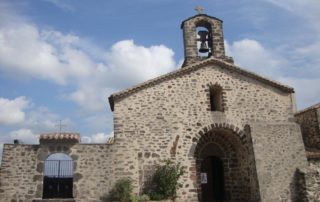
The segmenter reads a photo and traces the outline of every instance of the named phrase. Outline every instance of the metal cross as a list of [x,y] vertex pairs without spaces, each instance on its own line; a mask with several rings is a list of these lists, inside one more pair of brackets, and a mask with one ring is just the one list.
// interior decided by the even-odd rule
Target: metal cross
[[62,128],[68,126],[66,124],[62,124],[62,120],[59,120],[59,124],[56,124],[57,127],[59,127],[59,133],[63,132],[62,131]]
[[198,13],[199,14],[201,14],[203,12],[204,8],[200,6],[196,6],[195,9]]

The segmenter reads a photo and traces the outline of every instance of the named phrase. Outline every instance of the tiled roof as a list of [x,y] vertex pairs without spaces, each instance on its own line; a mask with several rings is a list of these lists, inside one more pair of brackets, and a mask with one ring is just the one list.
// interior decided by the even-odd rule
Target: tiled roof
[[301,114],[310,110],[316,109],[320,108],[320,103],[318,103],[302,110],[298,111],[295,115]]
[[320,157],[320,151],[306,151],[307,158],[310,159],[319,159]]
[[190,65],[175,71],[168,73],[145,82],[132,87],[113,94],[109,98],[109,102],[112,112],[114,109],[114,101],[119,98],[122,98],[126,96],[151,86],[153,86],[164,81],[169,80],[188,73],[199,69],[209,64],[218,65],[222,67],[231,71],[236,72],[243,75],[254,79],[266,84],[277,88],[285,92],[290,93],[294,93],[294,88],[282,84],[278,82],[261,76],[257,74],[239,67],[231,63],[228,63],[222,60],[221,60],[212,57]]
[[79,143],[80,141],[80,135],[79,133],[63,132],[60,132],[56,133],[49,133],[41,134],[39,139],[41,140],[39,141],[46,140],[56,141],[65,140],[70,140],[75,141]]

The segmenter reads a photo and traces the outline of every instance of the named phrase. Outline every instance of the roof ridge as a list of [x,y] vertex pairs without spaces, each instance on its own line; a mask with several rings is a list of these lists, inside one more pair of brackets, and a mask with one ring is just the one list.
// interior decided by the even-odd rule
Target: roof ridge
[[294,114],[296,115],[306,112],[312,109],[320,108],[320,103],[316,103],[316,104],[310,106],[304,109],[300,110],[296,113]]
[[194,71],[206,64],[213,63],[217,63],[215,64],[222,65],[226,68],[255,79],[281,89],[287,92],[293,93],[294,89],[293,88],[276,81],[259,75],[253,72],[246,70],[235,65],[216,58],[211,57],[207,59],[197,62],[183,68],[176,70],[146,81],[142,83],[133,86],[118,92],[110,95],[109,100],[110,106],[112,111],[113,111],[114,103],[114,99],[119,98],[126,96],[126,95],[137,91],[146,87],[154,85],[158,83],[181,75],[189,72]]
[[207,17],[212,19],[217,20],[221,22],[224,22],[222,20],[216,17],[211,16],[206,14],[200,13],[201,14],[197,14],[188,18],[184,20],[183,20],[180,26],[180,28],[183,28],[185,22],[190,20],[196,17],[201,16]]

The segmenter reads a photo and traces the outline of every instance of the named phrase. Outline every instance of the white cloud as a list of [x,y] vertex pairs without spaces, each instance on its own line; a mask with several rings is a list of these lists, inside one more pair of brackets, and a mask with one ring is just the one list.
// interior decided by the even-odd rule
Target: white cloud
[[67,4],[65,0],[43,0],[43,1],[51,3],[61,9],[67,11],[74,11],[75,9],[74,7],[69,4]]
[[106,143],[108,138],[113,137],[114,134],[113,131],[109,134],[107,134],[102,132],[94,134],[90,136],[83,136],[82,138],[82,142],[85,143]]
[[99,133],[92,135],[92,142],[99,143],[105,143],[107,140],[109,136],[110,135],[108,135],[104,133]]
[[12,140],[16,139],[19,140],[20,143],[27,144],[37,144],[39,136],[35,134],[29,129],[20,129],[18,130],[17,130],[10,132],[10,139]]
[[[158,76],[162,74],[170,71],[176,68],[176,64],[173,58],[174,52],[170,49],[162,45],[147,47],[140,46],[135,44],[132,40],[124,40],[119,42],[118,42],[112,46],[111,51],[107,53],[107,65],[110,70],[109,73],[109,78],[114,82],[116,82],[116,86],[122,87],[124,85],[119,84],[119,82],[129,84],[140,82]],[[121,78],[119,79],[112,79],[112,77]]]
[[52,80],[60,84],[65,83],[65,78],[64,65],[60,61],[56,51],[53,46],[42,39],[41,34],[37,28],[29,24],[26,23],[13,26],[4,26],[0,28],[0,70],[8,75],[16,77],[16,76],[46,79]]
[[73,92],[68,95],[65,95],[65,98],[71,100],[80,106],[85,110],[87,111],[94,112],[105,111],[105,108],[106,110],[108,104],[107,99],[108,97],[114,90],[107,89],[102,86],[87,83],[87,85],[81,85],[77,90]]
[[16,130],[12,131],[6,135],[2,133],[0,133],[0,165],[1,163],[2,155],[3,151],[3,147],[4,143],[13,143],[13,140],[17,139],[22,144],[38,144],[38,140],[39,136],[29,129],[18,129],[20,130]]
[[299,109],[302,109],[308,107],[312,105],[320,102],[320,76],[319,74],[317,78],[305,78],[287,77],[281,78],[280,81],[289,84],[289,85],[294,87],[296,93],[296,97],[298,102]]
[[12,100],[0,97],[0,125],[12,125],[21,123],[25,121],[25,116],[26,116],[24,111],[30,104],[26,97],[21,96],[16,98]]
[[174,54],[172,50],[162,45],[147,47],[145,47],[134,44],[133,40],[124,40],[113,45],[110,51],[105,52],[106,57],[104,59],[103,63],[96,63],[92,65],[90,77],[86,79],[82,78],[82,81],[78,83],[78,89],[65,97],[75,102],[85,109],[91,111],[100,111],[106,108],[107,102],[107,97],[112,93],[120,89],[125,88],[137,83],[145,81],[170,71],[177,67],[173,57]]
[[234,57],[235,63],[248,69],[252,71],[275,79],[279,76],[279,72],[286,71],[285,67],[287,66],[287,61],[279,56],[273,53],[272,50],[268,50],[261,45],[258,41],[250,39],[245,39],[233,42],[231,45],[226,42],[226,51],[228,55],[232,55]]
[[319,32],[320,30],[320,26],[318,22],[320,18],[320,4],[318,0],[266,0],[264,1],[269,2],[290,12],[296,15],[302,16],[303,17],[308,20],[308,22],[314,26],[314,28],[318,29]]
[[[306,49],[298,47],[291,51],[291,57],[296,59],[289,60],[285,58],[286,54],[280,51],[272,49],[266,49],[260,42],[250,39],[244,39],[242,40],[233,42],[232,44],[226,43],[226,50],[227,54],[233,56],[235,61],[238,65],[272,79],[281,81],[283,83],[294,87],[296,93],[298,106],[301,109],[316,103],[320,102],[320,72],[315,61],[319,61],[318,57],[320,48],[306,48]],[[308,52],[308,56],[310,58],[300,61],[303,56],[302,52]],[[302,66],[297,69],[297,59]],[[313,68],[313,72],[309,70]]]
[[46,107],[42,106],[35,106],[27,97],[21,96],[11,100],[6,98],[0,98],[0,125],[7,126],[12,126],[19,127],[28,128],[40,133],[42,132],[58,130],[57,124],[60,119],[67,127],[72,127],[73,123],[69,118],[61,118],[59,115],[52,112]]
[[[300,109],[307,107],[320,101],[320,71],[319,67],[320,61],[320,25],[318,22],[320,18],[320,3],[316,0],[265,0],[265,1],[285,10],[294,16],[299,18],[303,24],[293,24],[292,29],[301,29],[293,32],[294,36],[289,35],[290,39],[286,44],[281,44],[278,46],[284,46],[277,49],[275,48],[271,51],[281,57],[286,59],[281,71],[276,71],[273,73],[274,77],[278,78],[283,82],[287,83],[295,88],[297,98],[297,102]],[[262,59],[261,63],[264,64],[266,61]],[[289,29],[287,33],[291,33]]]
[[48,132],[57,131],[59,130],[58,124],[60,120],[66,127],[62,128],[63,130],[67,130],[68,128],[72,128],[73,124],[73,122],[68,118],[61,118],[58,114],[54,113],[47,108],[48,107],[41,106],[39,107],[35,107],[31,110],[26,113],[26,120],[19,126],[22,127],[29,128],[38,133]]
[[[72,121],[68,118],[60,118],[60,116],[52,112],[47,108],[42,106],[38,107],[36,106],[30,101],[25,97],[21,96],[11,100],[4,98],[0,98],[0,125],[5,126],[1,128],[4,131],[9,131],[11,132],[1,132],[0,137],[0,144],[7,143],[11,143],[14,139],[18,139],[25,143],[37,143],[38,134],[46,132],[58,131],[58,127],[57,125],[59,120],[62,120],[62,123],[67,125],[68,128],[73,126]],[[21,128],[14,131],[10,131],[13,126],[15,128]]]
[[[97,113],[91,116],[86,117],[85,119],[85,123],[87,127],[92,129],[99,130],[104,130],[106,127],[114,125],[113,124],[113,118],[111,113],[107,113],[103,112],[101,113]],[[105,103],[105,108],[107,108],[109,107],[107,103]]]
[[76,103],[85,110],[93,112],[101,111],[105,108],[107,98],[111,93],[130,86],[137,83],[153,78],[176,68],[173,51],[163,45],[158,45],[147,47],[136,45],[133,40],[125,40],[117,42],[109,49],[102,49],[85,40],[74,34],[64,34],[54,30],[42,29],[31,23],[20,21],[14,23],[9,20],[0,27],[0,72],[4,73],[10,77],[28,79],[39,79],[51,81],[59,85],[68,85],[75,89],[72,91],[61,96]]

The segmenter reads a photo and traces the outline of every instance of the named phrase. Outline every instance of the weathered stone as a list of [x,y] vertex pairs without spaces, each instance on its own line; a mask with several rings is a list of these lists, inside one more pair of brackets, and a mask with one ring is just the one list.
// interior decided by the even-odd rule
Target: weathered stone
[[[109,101],[114,114],[114,141],[103,144],[81,144],[77,141],[71,143],[63,139],[58,141],[53,138],[47,141],[41,141],[39,145],[5,144],[3,148],[3,158],[0,173],[0,202],[18,200],[27,202],[56,201],[98,202],[108,193],[117,180],[128,177],[133,180],[134,193],[138,194],[144,189],[158,165],[168,158],[186,168],[186,172],[179,181],[183,186],[178,190],[176,201],[180,202],[201,200],[202,195],[201,174],[204,167],[210,165],[203,162],[207,159],[213,158],[222,165],[225,195],[226,200],[251,202],[262,201],[319,201],[320,180],[317,171],[320,167],[319,163],[320,155],[308,151],[308,163],[299,126],[292,121],[295,110],[293,89],[234,66],[232,58],[225,56],[222,21],[216,18],[201,14],[184,21],[182,26],[184,34],[185,60],[182,69],[112,95]],[[61,152],[70,155],[73,161],[73,199],[41,199],[43,193],[44,163],[47,157],[57,152]],[[296,117],[301,124],[306,146],[315,149],[319,148],[320,136],[317,126],[319,126],[319,109],[300,113]],[[213,43],[211,56],[203,58],[197,54],[196,26],[205,25],[211,33]],[[217,85],[222,92],[216,97],[221,105],[221,111],[215,111],[212,107],[210,87]],[[70,135],[62,135],[62,138],[70,138]]]

